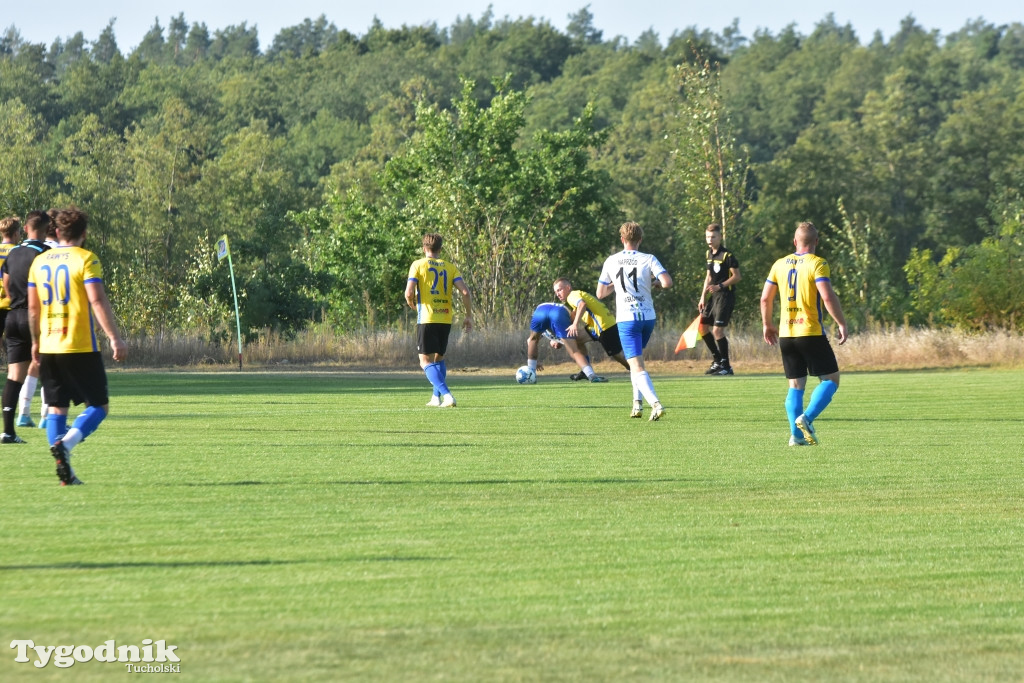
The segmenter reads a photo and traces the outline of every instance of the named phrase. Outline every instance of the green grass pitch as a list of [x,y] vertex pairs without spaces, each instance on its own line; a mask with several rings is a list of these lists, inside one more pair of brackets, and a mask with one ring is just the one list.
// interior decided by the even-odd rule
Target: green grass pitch
[[788,448],[782,374],[722,378],[653,376],[667,413],[659,423],[629,419],[630,382],[619,372],[605,385],[574,384],[545,372],[536,386],[518,386],[508,377],[448,376],[459,405],[450,411],[424,407],[430,386],[413,375],[111,373],[112,415],[76,452],[73,462],[86,487],[60,488],[41,430],[20,429],[29,444],[0,446],[0,680],[119,680],[125,665],[92,661],[64,669],[15,662],[14,639],[50,645],[139,644],[145,637],[177,646],[181,673],[171,680],[385,680],[1012,681],[1024,673],[1024,370],[844,374],[836,399],[817,423],[820,447]]

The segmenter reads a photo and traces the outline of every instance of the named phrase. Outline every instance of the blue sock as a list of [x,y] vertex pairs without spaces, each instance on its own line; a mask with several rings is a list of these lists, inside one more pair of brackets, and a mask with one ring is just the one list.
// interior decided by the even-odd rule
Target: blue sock
[[787,413],[792,435],[802,438],[802,432],[795,426],[795,420],[803,411],[804,390],[790,387],[785,403]]
[[446,383],[447,372],[446,361],[442,360],[438,362],[441,370],[441,377],[442,381]]
[[106,416],[106,412],[100,406],[89,406],[74,420],[73,427],[79,429],[83,435],[83,439],[93,433]]
[[46,426],[47,430],[47,436],[51,446],[67,432],[67,415],[62,415],[51,413],[47,416]]
[[805,413],[808,419],[813,420],[822,413],[831,401],[838,388],[837,382],[826,380],[821,382],[813,391]]
[[439,395],[444,395],[450,392],[444,380],[440,363],[432,363],[427,365],[424,369],[425,374],[428,380],[433,385],[435,392]]

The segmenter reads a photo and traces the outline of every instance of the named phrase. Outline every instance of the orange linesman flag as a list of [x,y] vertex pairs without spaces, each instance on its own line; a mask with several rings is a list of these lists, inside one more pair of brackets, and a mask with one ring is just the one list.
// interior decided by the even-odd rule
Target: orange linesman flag
[[682,350],[695,348],[698,342],[702,337],[705,332],[705,328],[701,324],[700,316],[698,316],[684,331],[679,339],[675,352],[676,353]]

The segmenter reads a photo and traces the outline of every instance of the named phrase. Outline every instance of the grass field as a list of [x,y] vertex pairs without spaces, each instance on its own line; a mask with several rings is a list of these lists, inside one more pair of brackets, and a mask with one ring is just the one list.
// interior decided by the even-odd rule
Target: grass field
[[788,448],[784,410],[785,382],[778,373],[728,378],[654,376],[667,414],[658,424],[629,419],[629,378],[614,372],[606,385],[576,385],[546,372],[537,386],[519,387],[508,378],[449,375],[460,407],[448,411],[423,407],[430,390],[421,375],[113,373],[111,416],[75,453],[74,464],[86,487],[59,488],[41,430],[20,430],[30,444],[0,449],[0,680],[117,680],[128,674],[124,664],[87,662],[65,669],[14,662],[13,639],[51,645],[140,644],[144,637],[176,645],[181,671],[174,680],[375,680],[1020,681],[1024,675],[1024,462],[1022,370],[966,370],[941,372],[847,373],[831,408],[817,422],[820,447]]

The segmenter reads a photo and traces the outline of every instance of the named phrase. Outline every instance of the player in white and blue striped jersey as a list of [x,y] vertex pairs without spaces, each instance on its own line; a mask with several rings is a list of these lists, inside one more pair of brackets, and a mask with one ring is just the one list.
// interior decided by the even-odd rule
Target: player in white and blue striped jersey
[[616,323],[622,343],[623,353],[629,366],[633,390],[632,418],[642,417],[642,399],[646,399],[651,406],[650,421],[656,421],[665,413],[643,361],[643,350],[650,338],[655,325],[656,315],[653,303],[652,287],[668,288],[672,286],[672,277],[654,255],[637,251],[643,237],[643,229],[637,222],[626,222],[620,228],[619,233],[624,249],[605,260],[595,294],[600,300],[614,291],[616,303]]

